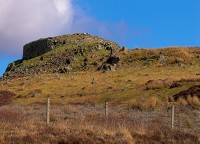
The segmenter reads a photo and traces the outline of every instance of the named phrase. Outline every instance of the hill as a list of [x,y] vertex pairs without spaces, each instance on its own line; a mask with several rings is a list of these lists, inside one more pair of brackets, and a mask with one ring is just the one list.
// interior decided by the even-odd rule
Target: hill
[[92,36],[86,33],[87,34],[80,34],[66,35],[57,37],[42,39],[35,41],[25,45],[23,53],[23,59],[14,62],[9,65],[3,77],[12,77],[32,75],[38,74],[51,73],[59,73],[74,72],[78,71],[87,70],[100,67],[103,62],[105,62],[111,53],[116,53],[120,48],[116,43],[105,40],[100,38],[96,36]]
[[23,53],[23,58],[12,63],[8,67],[2,78],[9,81],[1,81],[2,86],[1,89],[10,91],[16,94],[14,102],[27,103],[41,101],[47,96],[55,97],[56,100],[67,101],[80,101],[84,102],[88,100],[95,102],[100,102],[109,100],[113,102],[130,102],[137,107],[140,100],[153,98],[157,101],[165,101],[177,93],[188,89],[194,85],[199,84],[200,48],[198,47],[173,47],[158,49],[140,49],[136,48],[132,50],[122,47],[121,49],[117,43],[105,40],[96,36],[92,36],[86,33],[83,34],[79,33],[77,34],[67,35],[50,38],[40,39],[25,45]]
[[[124,47],[120,48],[118,44],[98,37],[87,34],[74,34],[36,40],[25,45],[22,59],[9,64],[7,69],[0,81],[0,127],[3,133],[0,137],[0,143],[121,143],[199,143],[200,137],[199,133],[200,121],[199,117],[200,101],[200,47],[171,47],[159,49],[140,49],[136,48],[131,50]],[[46,125],[46,102],[48,96],[51,104],[50,120],[50,124]],[[175,104],[175,118],[174,129],[171,130],[170,111],[172,104]],[[108,110],[108,116],[105,116],[105,102],[107,102]]]

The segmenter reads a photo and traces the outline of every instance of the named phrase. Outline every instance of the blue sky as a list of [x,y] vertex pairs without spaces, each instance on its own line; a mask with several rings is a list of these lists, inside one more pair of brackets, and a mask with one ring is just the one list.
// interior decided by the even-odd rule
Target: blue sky
[[139,47],[140,48],[155,48],[171,46],[200,46],[200,0],[128,0],[49,0],[5,0],[0,0],[1,4],[0,9],[0,73],[1,76],[5,70],[8,63],[21,58],[24,44],[42,37],[46,37],[79,32],[88,32],[94,35],[98,35],[104,38],[118,42],[121,46],[125,46],[129,48]]

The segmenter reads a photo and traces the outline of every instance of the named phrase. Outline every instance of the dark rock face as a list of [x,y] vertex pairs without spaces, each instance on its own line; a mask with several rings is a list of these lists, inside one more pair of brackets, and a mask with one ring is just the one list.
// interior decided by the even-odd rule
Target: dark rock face
[[113,65],[118,63],[120,61],[119,57],[114,56],[110,56],[107,60],[106,63]]
[[116,64],[112,65],[110,64],[104,63],[96,70],[101,70],[105,72],[106,71],[115,71],[117,66]]
[[23,59],[26,59],[27,60],[41,55],[53,49],[54,48],[53,46],[55,42],[53,39],[49,38],[50,39],[42,39],[35,41],[32,42],[25,45],[24,44],[23,51]]
[[187,90],[185,90],[178,93],[174,95],[173,96],[173,97],[175,101],[179,99],[180,98],[184,98],[184,99],[188,98],[186,97],[189,96],[189,95],[193,97],[194,96],[198,96],[196,97],[200,98],[200,85],[196,85],[191,87]]
[[103,64],[101,69],[105,71],[111,71],[112,69],[111,70],[111,65],[107,64]]
[[98,70],[107,71],[115,71],[118,63],[119,63],[120,59],[119,57],[115,56],[111,56],[106,60],[107,61],[103,63],[98,69]]

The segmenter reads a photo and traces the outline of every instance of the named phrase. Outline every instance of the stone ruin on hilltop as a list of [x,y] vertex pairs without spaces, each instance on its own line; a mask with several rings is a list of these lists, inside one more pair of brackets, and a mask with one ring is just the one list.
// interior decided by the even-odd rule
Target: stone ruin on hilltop
[[115,43],[106,41],[106,40],[100,38],[95,36],[91,36],[90,34],[86,33],[76,33],[78,34],[67,35],[55,37],[43,38],[36,41],[31,42],[25,45],[24,44],[23,51],[23,59],[26,60],[39,56],[40,56],[54,49],[54,48],[66,45],[75,44],[87,44],[91,42],[99,42],[104,44],[102,45],[109,45],[107,44],[108,42],[111,47],[120,47]]
[[26,59],[27,60],[41,55],[53,49],[54,47],[53,45],[55,44],[54,40],[52,38],[48,38],[46,39],[40,39],[36,41],[34,41],[25,45],[24,44],[23,51],[23,59]]
[[[52,50],[56,47],[58,46],[62,46],[70,43],[65,40],[60,40],[59,37],[50,37],[48,38],[43,38],[29,43],[24,45],[23,50],[23,59],[27,60],[44,54]],[[84,34],[78,33],[73,35],[86,36],[91,36],[87,33],[82,33]],[[68,36],[70,35],[66,35],[64,36]]]
[[[87,33],[76,33],[78,34],[73,34],[54,37],[45,38],[34,41],[24,45],[23,50],[23,55],[22,59],[13,62],[13,63],[9,64],[4,74],[4,78],[9,77],[29,76],[37,74],[52,73],[63,73],[81,71],[85,71],[91,69],[95,69],[105,71],[112,71],[116,69],[117,63],[120,61],[116,54],[120,51],[120,46],[116,43],[111,41],[105,40],[97,36],[92,36]],[[53,52],[46,55],[44,54],[49,52],[51,51]],[[33,60],[29,60],[33,58],[37,58]]]

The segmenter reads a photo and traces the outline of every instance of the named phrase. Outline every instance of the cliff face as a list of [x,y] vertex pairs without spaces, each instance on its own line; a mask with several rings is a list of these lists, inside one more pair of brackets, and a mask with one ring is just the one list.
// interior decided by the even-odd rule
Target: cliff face
[[48,38],[46,39],[42,39],[29,43],[25,45],[24,44],[23,51],[23,59],[26,59],[27,60],[41,55],[46,53],[54,48],[53,43],[54,45],[54,43],[53,39]]

